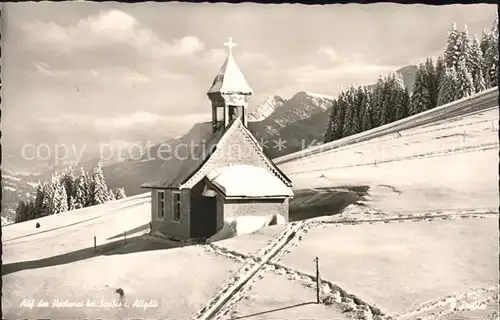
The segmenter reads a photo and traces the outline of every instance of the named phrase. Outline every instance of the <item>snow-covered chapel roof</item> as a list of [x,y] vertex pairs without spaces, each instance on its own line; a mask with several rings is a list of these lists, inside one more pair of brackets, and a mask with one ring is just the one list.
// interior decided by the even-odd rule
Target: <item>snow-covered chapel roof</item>
[[229,42],[223,44],[229,48],[228,57],[222,66],[219,72],[215,78],[211,87],[207,93],[209,94],[218,92],[223,93],[237,93],[250,94],[253,92],[246,80],[243,74],[237,64],[232,54],[232,47],[236,46],[236,44],[232,42],[232,38],[229,38]]
[[293,197],[293,190],[285,184],[281,179],[264,168],[248,165],[233,165],[214,170],[206,176],[211,183],[224,193],[225,197]]

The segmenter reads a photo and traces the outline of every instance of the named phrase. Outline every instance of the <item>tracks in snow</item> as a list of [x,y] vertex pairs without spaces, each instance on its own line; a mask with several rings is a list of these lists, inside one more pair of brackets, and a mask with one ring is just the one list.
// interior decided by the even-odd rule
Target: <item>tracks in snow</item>
[[[224,306],[219,309],[214,315],[213,319],[221,320],[231,318],[231,314],[235,309],[238,302],[245,297],[246,293],[251,290],[255,282],[263,278],[264,274],[271,271],[277,274],[286,276],[290,280],[297,280],[306,287],[315,288],[316,276],[312,275],[292,269],[281,264],[279,262],[284,256],[290,252],[293,247],[297,246],[309,229],[315,227],[314,223],[309,222],[303,223],[302,227],[297,230],[294,237],[272,258],[265,262],[255,275],[251,278],[236,292],[231,297]],[[345,291],[338,286],[327,280],[322,279],[321,295],[323,303],[337,306],[344,312],[351,314],[355,319],[374,319],[378,320],[393,319],[384,315],[381,310],[368,304],[358,297]],[[250,264],[255,263],[260,260],[259,255],[267,251],[269,246],[264,247],[255,255],[248,255],[211,244],[208,249],[215,253],[236,261],[245,261]]]
[[486,288],[476,288],[465,291],[427,302],[414,309],[399,315],[395,315],[398,319],[405,320],[409,319],[436,320],[441,318],[444,316],[457,312],[471,311],[484,308],[489,304],[498,303],[498,286],[490,286]]
[[[325,221],[302,221],[290,224],[272,241],[253,255],[244,254],[213,244],[207,245],[207,250],[244,264],[222,289],[194,316],[193,320],[215,319],[220,320],[230,318],[237,304],[252,288],[255,282],[263,278],[264,274],[269,271],[286,276],[291,280],[297,280],[307,287],[315,288],[316,276],[304,273],[285,266],[279,263],[280,259],[290,252],[293,247],[297,246],[300,241],[310,228],[358,224],[430,221],[483,218],[492,214],[440,214],[434,215],[424,214],[417,216],[412,216],[357,220]],[[356,319],[388,320],[393,318],[383,312],[378,308],[370,305],[355,295],[347,292],[332,282],[322,279],[321,296],[324,304],[333,304]],[[436,318],[426,318],[422,320],[432,320]]]
[[247,256],[221,248],[212,244],[208,245],[207,249],[217,253],[222,254],[238,261],[245,262],[243,266],[229,281],[193,318],[193,320],[201,320],[217,318],[218,319],[226,315],[239,300],[242,292],[247,291],[256,278],[258,278],[262,272],[262,267],[281,252],[284,247],[292,241],[296,237],[298,232],[306,226],[306,221],[297,222],[289,224],[276,238],[263,248],[254,256]]

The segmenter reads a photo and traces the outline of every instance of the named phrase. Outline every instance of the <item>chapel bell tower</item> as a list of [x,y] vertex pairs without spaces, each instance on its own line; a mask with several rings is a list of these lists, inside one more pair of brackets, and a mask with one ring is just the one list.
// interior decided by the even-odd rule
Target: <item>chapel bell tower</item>
[[212,124],[213,132],[227,127],[231,120],[235,117],[239,118],[242,123],[247,127],[247,111],[248,101],[253,91],[247,83],[243,74],[237,65],[232,55],[232,50],[237,44],[233,43],[230,36],[229,41],[223,45],[228,46],[228,57],[215,78],[211,87],[207,93],[212,105]]

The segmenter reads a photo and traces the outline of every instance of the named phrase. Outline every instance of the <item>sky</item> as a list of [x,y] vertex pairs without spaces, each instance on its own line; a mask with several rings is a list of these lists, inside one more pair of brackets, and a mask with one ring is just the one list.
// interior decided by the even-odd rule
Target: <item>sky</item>
[[470,34],[480,35],[484,28],[490,28],[497,10],[495,5],[469,5],[435,6],[390,4],[305,6],[298,4],[269,5],[245,3],[241,4],[140,3],[134,4],[83,2],[28,2],[2,4],[2,144],[5,151],[26,144],[82,143],[89,144],[111,141],[156,140],[187,131],[194,123],[210,120],[211,108],[206,92],[225,59],[227,48],[223,46],[230,35],[237,44],[232,53],[254,92],[250,102],[250,110],[270,96],[277,95],[290,97],[301,90],[336,95],[343,86],[353,83],[360,85],[374,83],[379,75],[390,72],[408,64],[417,64],[442,53],[448,31],[454,21],[461,30],[466,24]]

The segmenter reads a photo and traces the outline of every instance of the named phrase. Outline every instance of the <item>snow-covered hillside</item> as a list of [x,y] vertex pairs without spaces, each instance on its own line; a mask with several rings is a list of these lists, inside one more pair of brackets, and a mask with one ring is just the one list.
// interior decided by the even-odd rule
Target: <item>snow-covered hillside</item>
[[[406,121],[408,128],[394,131],[389,129],[402,125],[403,121],[379,130],[380,134],[370,137],[371,132],[362,133],[357,137],[348,137],[324,146],[324,151],[319,150],[303,157],[296,155],[290,155],[277,160],[282,170],[290,176],[296,186],[311,188],[325,187],[332,188],[346,186],[368,186],[369,190],[362,203],[385,214],[477,209],[478,210],[498,210],[498,186],[497,171],[499,144],[498,139],[498,90],[495,97],[491,95],[496,89],[477,96],[490,95],[490,105],[480,104],[469,105],[451,104],[439,110],[410,119]],[[416,123],[430,114],[441,114],[423,125],[411,127],[411,122]]]
[[[4,319],[36,318],[59,319],[94,318],[144,318],[155,319],[160,314],[167,314],[174,319],[187,319],[211,297],[237,267],[238,263],[208,254],[201,247],[176,248],[163,240],[138,236],[148,232],[150,219],[150,197],[148,193],[91,207],[3,227],[2,310]],[[122,305],[127,304],[128,308],[116,307],[120,300],[116,291],[119,287],[124,291]],[[38,305],[42,300],[48,303],[48,308]],[[199,274],[208,278],[203,281],[198,280]],[[92,247],[96,236],[97,252]],[[34,227],[38,221],[41,228]],[[172,291],[165,288],[177,288]],[[31,298],[34,304],[30,307]]]

